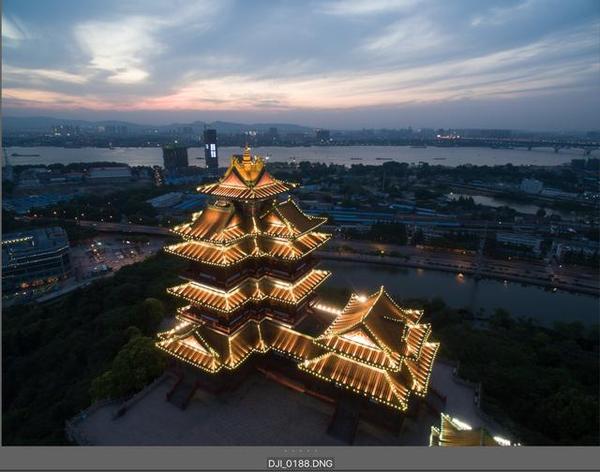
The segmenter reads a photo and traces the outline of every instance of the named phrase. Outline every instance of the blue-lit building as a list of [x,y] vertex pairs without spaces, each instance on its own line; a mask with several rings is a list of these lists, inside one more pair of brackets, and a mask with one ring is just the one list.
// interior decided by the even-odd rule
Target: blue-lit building
[[5,234],[2,239],[2,293],[13,293],[19,290],[42,285],[67,278],[71,273],[71,267],[69,243],[67,235],[64,229],[59,227],[51,227]]
[[208,172],[209,177],[218,177],[218,166],[219,168],[218,159],[217,132],[215,129],[205,129],[203,135],[205,150],[205,161]]

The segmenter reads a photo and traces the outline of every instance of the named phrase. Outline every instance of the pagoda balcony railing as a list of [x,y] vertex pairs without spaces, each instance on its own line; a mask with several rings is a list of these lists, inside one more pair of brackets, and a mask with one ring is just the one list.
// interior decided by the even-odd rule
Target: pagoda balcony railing
[[310,304],[315,296],[314,293],[309,295],[303,300],[296,305],[292,305],[271,300],[259,302],[250,302],[242,306],[236,310],[226,314],[213,310],[208,307],[192,306],[180,314],[185,318],[194,321],[202,321],[211,326],[226,332],[234,331],[249,319],[254,319],[259,321],[267,315],[271,315],[284,321],[292,323],[308,310],[311,310]]
[[271,275],[287,282],[292,282],[306,274],[316,266],[319,262],[315,257],[296,266],[293,271],[286,271],[281,268],[268,265],[259,265],[247,266],[241,271],[221,273],[214,271],[205,271],[197,266],[190,267],[181,274],[181,278],[188,280],[200,282],[222,289],[229,289],[249,277],[259,278],[265,275]]

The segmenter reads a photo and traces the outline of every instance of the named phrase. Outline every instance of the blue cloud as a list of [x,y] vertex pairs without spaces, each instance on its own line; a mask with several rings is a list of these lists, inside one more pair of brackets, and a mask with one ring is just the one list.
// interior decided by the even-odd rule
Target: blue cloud
[[[570,108],[580,105],[581,113],[556,118],[554,127],[598,127],[600,112],[589,110],[590,96],[597,96],[600,3],[594,0],[455,1],[451,2],[405,0],[233,1],[159,1],[131,2],[114,0],[62,1],[6,0],[3,5],[3,105],[8,112],[31,113],[52,109],[82,115],[160,112],[152,116],[184,116],[267,119],[282,117],[289,121],[306,121],[327,126],[344,126],[344,120],[357,126],[404,126],[417,119],[435,120],[435,111],[461,110],[462,125],[476,126],[482,114],[477,110],[503,103],[496,125],[513,126],[510,111],[529,103],[528,127],[537,127],[536,118],[547,120],[548,104],[556,103],[556,114],[561,115],[566,97],[570,97]],[[465,110],[465,101],[474,109],[471,118]]]

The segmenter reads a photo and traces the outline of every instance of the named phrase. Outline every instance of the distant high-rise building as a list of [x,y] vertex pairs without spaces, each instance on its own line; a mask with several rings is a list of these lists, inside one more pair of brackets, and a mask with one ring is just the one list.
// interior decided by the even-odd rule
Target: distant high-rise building
[[330,138],[330,131],[325,129],[318,129],[320,130],[316,130],[316,140],[319,142],[324,143],[329,142]]
[[180,168],[188,167],[188,156],[187,147],[175,144],[171,144],[163,147],[163,153],[164,169],[171,171]]
[[217,131],[214,129],[205,129],[203,137],[204,138],[205,154],[205,160],[206,166],[209,172],[209,176],[214,177],[218,176],[218,156],[217,135]]

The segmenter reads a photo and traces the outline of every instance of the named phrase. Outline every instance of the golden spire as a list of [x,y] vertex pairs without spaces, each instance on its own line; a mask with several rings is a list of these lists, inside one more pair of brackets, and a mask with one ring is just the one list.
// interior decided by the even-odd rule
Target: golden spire
[[243,162],[247,162],[251,161],[251,157],[250,148],[248,144],[246,144],[243,154]]

